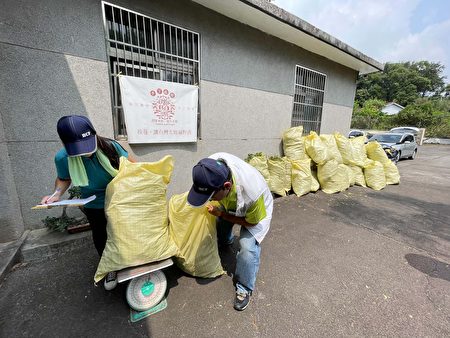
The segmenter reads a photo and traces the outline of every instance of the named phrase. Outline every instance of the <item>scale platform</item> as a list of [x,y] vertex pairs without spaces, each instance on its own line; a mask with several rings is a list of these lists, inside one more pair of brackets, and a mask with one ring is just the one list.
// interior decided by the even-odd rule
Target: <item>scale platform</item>
[[169,258],[164,260],[134,267],[126,268],[117,272],[118,284],[134,278],[159,270],[163,269],[170,266],[174,263],[172,259],[173,258]]

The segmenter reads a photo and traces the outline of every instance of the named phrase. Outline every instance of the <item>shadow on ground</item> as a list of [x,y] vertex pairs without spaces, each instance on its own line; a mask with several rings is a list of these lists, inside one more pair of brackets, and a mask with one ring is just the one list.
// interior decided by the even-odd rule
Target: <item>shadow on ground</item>
[[368,191],[362,199],[359,193],[347,195],[329,202],[329,214],[333,218],[351,225],[363,226],[382,234],[405,242],[412,246],[432,253],[436,253],[445,257],[450,257],[445,241],[450,241],[450,219],[448,212],[449,205],[444,203],[434,203],[428,202],[408,196],[403,196],[385,191],[383,193]]
[[444,262],[442,262],[433,258],[417,254],[407,254],[404,258],[408,261],[409,265],[433,278],[437,278],[445,280],[450,282],[450,265]]

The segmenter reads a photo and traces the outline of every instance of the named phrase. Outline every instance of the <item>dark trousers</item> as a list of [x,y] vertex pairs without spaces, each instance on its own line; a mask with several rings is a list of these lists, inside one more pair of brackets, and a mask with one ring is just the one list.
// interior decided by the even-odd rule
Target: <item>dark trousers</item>
[[96,209],[86,208],[84,209],[92,230],[92,236],[95,247],[100,257],[101,256],[106,244],[107,238],[106,226],[107,222],[104,209]]

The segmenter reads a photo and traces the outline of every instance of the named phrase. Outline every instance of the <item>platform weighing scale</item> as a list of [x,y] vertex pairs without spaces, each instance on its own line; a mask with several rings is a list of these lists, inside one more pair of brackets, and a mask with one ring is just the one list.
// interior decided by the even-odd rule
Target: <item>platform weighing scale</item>
[[132,323],[162,310],[167,307],[167,302],[164,297],[167,287],[167,280],[162,269],[173,265],[173,260],[170,258],[165,260],[134,267],[127,268],[119,271],[117,275],[118,283],[129,281],[126,292],[126,298],[130,308],[130,316]]

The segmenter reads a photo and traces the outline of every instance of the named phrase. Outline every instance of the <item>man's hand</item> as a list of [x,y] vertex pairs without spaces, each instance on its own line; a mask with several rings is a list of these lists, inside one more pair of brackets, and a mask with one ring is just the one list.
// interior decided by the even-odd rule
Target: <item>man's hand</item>
[[222,215],[222,211],[217,207],[212,205],[208,205],[206,206],[209,213],[217,217],[221,217]]

